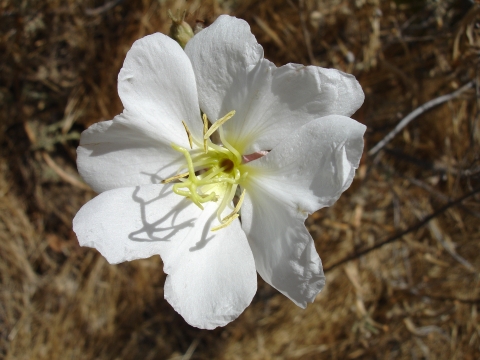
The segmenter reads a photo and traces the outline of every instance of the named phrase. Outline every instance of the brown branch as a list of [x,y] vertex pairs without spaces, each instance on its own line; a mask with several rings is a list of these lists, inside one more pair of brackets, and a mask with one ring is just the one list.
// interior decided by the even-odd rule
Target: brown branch
[[85,14],[89,16],[94,16],[99,15],[108,11],[109,10],[122,3],[125,0],[112,0],[99,7],[93,9],[89,8],[85,9]]
[[425,225],[430,221],[443,213],[450,208],[459,204],[468,198],[480,192],[480,187],[477,187],[472,191],[455,200],[450,201],[445,205],[412,226],[383,240],[376,244],[372,246],[349,255],[337,262],[331,265],[324,268],[325,273],[332,270],[337,267],[348,262],[359,258],[385,245],[395,241],[410,233],[419,229]]
[[371,149],[369,150],[368,155],[370,156],[374,155],[379,151],[389,142],[404,128],[414,119],[432,108],[457,97],[461,94],[475,85],[475,81],[470,81],[459,89],[449,94],[444,95],[431,100],[424,104],[419,107],[410,113],[400,121],[396,127],[389,133],[378,143]]

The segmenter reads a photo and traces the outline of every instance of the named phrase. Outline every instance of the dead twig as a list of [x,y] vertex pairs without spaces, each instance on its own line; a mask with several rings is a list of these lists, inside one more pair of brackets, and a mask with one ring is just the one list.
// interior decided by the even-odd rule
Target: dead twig
[[189,360],[192,356],[195,350],[200,342],[200,338],[196,338],[191,344],[184,355],[183,354],[182,360]]
[[466,169],[463,169],[455,167],[449,167],[445,165],[438,161],[433,162],[423,159],[418,158],[407,154],[398,149],[394,148],[386,148],[385,151],[387,153],[402,161],[406,161],[407,162],[423,169],[424,170],[429,170],[442,175],[443,176],[449,173],[458,176],[462,178],[472,176],[480,173],[480,166],[477,166]]
[[285,50],[285,45],[281,39],[273,29],[264,21],[259,17],[255,16],[253,17],[258,26],[266,33],[268,37],[270,37],[273,41],[278,47],[279,49],[284,50]]
[[305,17],[305,1],[303,0],[299,0],[299,14],[300,22],[306,47],[310,63],[315,65],[315,60],[312,49],[311,43],[311,39],[310,34],[307,28]]
[[91,9],[85,9],[85,14],[89,16],[94,16],[99,15],[113,8],[123,2],[125,0],[112,0],[99,7]]
[[427,102],[416,109],[409,114],[401,120],[399,124],[368,152],[369,157],[370,156],[374,155],[379,151],[389,142],[404,128],[413,120],[420,115],[432,108],[457,97],[467,90],[474,86],[475,81],[470,81],[459,89],[449,94],[443,95]]
[[450,208],[457,205],[461,203],[468,198],[480,192],[480,187],[477,187],[472,191],[466,194],[455,200],[451,201],[412,226],[383,240],[376,244],[363,250],[357,252],[353,254],[349,255],[335,263],[331,265],[324,268],[324,272],[328,272],[341,265],[358,258],[369,253],[374,250],[378,249],[383,246],[387,244],[395,241],[410,233],[419,229],[428,223],[433,219],[440,215]]
[[57,165],[47,152],[42,152],[42,156],[45,161],[50,168],[62,179],[68,183],[83,190],[91,190],[91,188],[87,185],[66,172]]
[[[475,135],[477,127],[477,123],[480,116],[480,84],[477,80],[475,85],[476,99],[476,108],[475,115],[472,117],[470,135],[470,142],[472,147],[474,146],[475,142]],[[478,81],[480,64],[477,64],[476,71],[476,78]]]
[[465,298],[457,297],[443,296],[432,294],[422,293],[418,293],[420,294],[415,294],[415,296],[426,297],[439,301],[449,301],[470,304],[480,303],[480,298]]
[[475,269],[473,265],[472,265],[465,259],[456,252],[454,247],[451,243],[447,242],[447,241],[440,228],[437,222],[434,220],[427,224],[433,236],[440,244],[451,257],[471,272],[475,274]]
[[[449,196],[446,195],[439,191],[438,191],[434,188],[421,180],[406,176],[402,176],[402,174],[400,174],[401,177],[407,180],[412,184],[428,192],[439,199],[443,201],[448,201],[450,200]],[[480,213],[476,212],[465,206],[461,204],[460,203],[459,207],[470,214],[475,217],[480,218]]]

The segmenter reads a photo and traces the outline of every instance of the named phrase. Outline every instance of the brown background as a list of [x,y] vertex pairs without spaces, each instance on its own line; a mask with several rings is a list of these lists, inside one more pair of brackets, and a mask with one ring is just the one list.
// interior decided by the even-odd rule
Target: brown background
[[[111,266],[94,250],[79,247],[70,222],[78,209],[95,194],[82,183],[75,166],[75,150],[80,132],[93,122],[110,119],[123,110],[116,91],[116,78],[127,50],[136,39],[153,32],[169,32],[168,9],[188,9],[187,21],[194,26],[197,20],[209,24],[224,12],[248,20],[267,57],[278,65],[292,62],[337,68],[355,74],[365,90],[366,102],[353,117],[368,126],[365,142],[367,152],[412,110],[431,100],[453,92],[478,77],[480,6],[469,0],[344,0],[186,1],[0,0],[0,358],[17,359],[480,359],[479,288],[480,216],[479,195],[472,194],[480,185],[478,84],[416,118],[375,156],[365,154],[353,185],[334,206],[315,213],[306,221],[327,270],[327,287],[305,311],[261,281],[252,305],[233,323],[210,332],[190,327],[163,299],[164,274],[160,257]],[[417,224],[421,225],[399,237],[394,235]],[[390,236],[389,243],[371,250]],[[421,220],[434,213],[429,223]],[[467,194],[463,202],[453,202]]]

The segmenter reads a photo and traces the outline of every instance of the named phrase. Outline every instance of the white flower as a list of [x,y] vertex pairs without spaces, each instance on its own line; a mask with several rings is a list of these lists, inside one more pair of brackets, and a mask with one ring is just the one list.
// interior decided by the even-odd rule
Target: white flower
[[[168,277],[164,287],[165,299],[193,326],[210,329],[224,325],[239,316],[252,300],[257,288],[256,273],[303,309],[321,290],[325,283],[321,262],[304,222],[308,214],[333,203],[351,183],[362,153],[365,126],[348,117],[363,103],[363,92],[354,77],[335,70],[291,64],[278,68],[263,57],[263,49],[256,41],[245,21],[222,15],[209,27],[198,34],[188,43],[184,52],[175,41],[161,34],[153,34],[137,41],[128,53],[118,79],[118,89],[125,111],[112,120],[98,123],[83,132],[78,150],[78,168],[84,179],[100,194],[81,208],[72,223],[81,245],[96,248],[112,264],[160,254]],[[213,124],[206,136],[200,109]],[[232,200],[235,194],[243,193],[244,199],[234,208]],[[211,131],[218,135],[222,144],[208,140]],[[259,158],[246,163],[245,159]]]

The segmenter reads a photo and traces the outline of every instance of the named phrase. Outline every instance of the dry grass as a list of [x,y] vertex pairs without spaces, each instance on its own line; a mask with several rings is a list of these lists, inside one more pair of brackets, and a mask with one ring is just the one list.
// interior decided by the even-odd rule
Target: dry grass
[[422,227],[332,269],[333,265],[416,223],[447,203],[480,187],[480,143],[478,95],[477,87],[421,115],[407,126],[377,156],[365,156],[353,185],[334,206],[312,215],[307,222],[327,270],[327,287],[305,312],[262,282],[251,306],[234,323],[211,332],[191,328],[163,299],[164,275],[159,257],[110,267],[95,250],[79,248],[70,221],[80,206],[96,194],[86,189],[76,171],[74,154],[80,132],[91,123],[113,117],[122,110],[116,91],[116,78],[127,50],[135,39],[155,31],[168,32],[167,9],[189,8],[188,22],[203,20],[208,26],[220,13],[230,13],[247,20],[269,59],[278,64],[293,62],[333,67],[355,74],[364,88],[367,100],[354,117],[368,126],[365,149],[371,149],[408,113],[429,100],[451,92],[473,79],[478,84],[480,40],[480,6],[467,0],[450,1],[376,0],[154,1],[0,0],[0,301],[0,357],[11,359],[476,359],[480,358],[479,285],[480,255],[480,196],[474,195],[444,211]]

